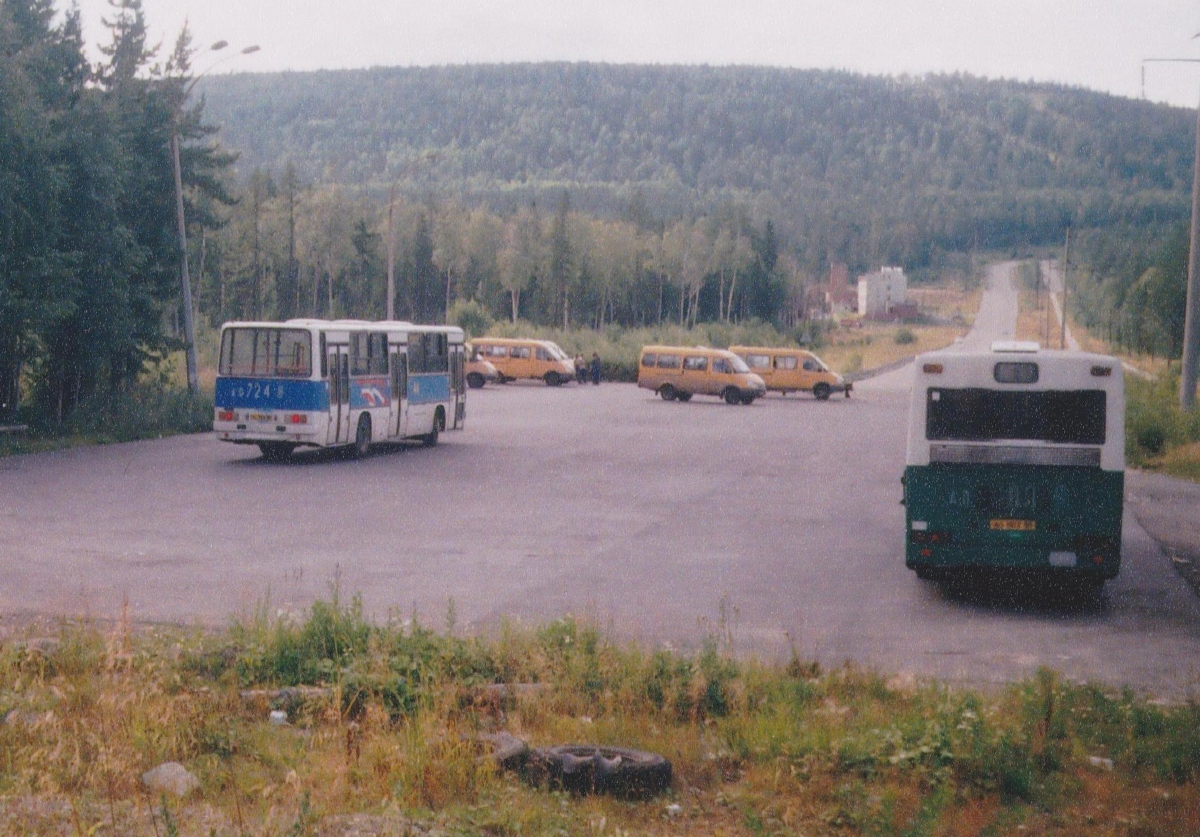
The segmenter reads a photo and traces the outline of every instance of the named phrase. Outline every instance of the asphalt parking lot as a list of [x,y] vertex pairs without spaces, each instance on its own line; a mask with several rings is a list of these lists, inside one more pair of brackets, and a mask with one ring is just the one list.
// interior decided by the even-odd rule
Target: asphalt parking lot
[[255,448],[229,446],[209,434],[0,460],[0,610],[10,613],[117,616],[125,600],[134,619],[218,624],[259,611],[300,613],[317,597],[360,595],[367,614],[467,632],[496,630],[503,621],[534,625],[570,615],[591,622],[614,641],[636,640],[689,650],[711,640],[736,653],[784,659],[792,650],[832,666],[846,661],[912,676],[978,683],[1004,682],[1048,665],[1075,679],[1096,679],[1166,694],[1185,694],[1196,686],[1200,620],[1196,598],[1131,514],[1127,514],[1123,573],[1098,597],[1064,600],[1035,591],[955,591],[918,581],[903,565],[900,493],[907,397],[903,371],[858,384],[851,399],[770,396],[749,406],[730,406],[710,397],[669,403],[631,385],[509,385],[470,392],[466,431],[445,434],[437,448],[378,449],[362,462],[329,453],[303,454],[284,464],[265,463]]

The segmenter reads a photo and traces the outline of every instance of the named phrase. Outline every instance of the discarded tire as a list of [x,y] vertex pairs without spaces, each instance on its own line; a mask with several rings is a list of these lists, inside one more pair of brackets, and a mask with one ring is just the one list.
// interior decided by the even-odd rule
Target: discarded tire
[[583,794],[604,793],[630,799],[648,798],[670,787],[672,772],[671,764],[658,754],[625,748],[590,745],[560,745],[532,750],[526,765],[526,772],[533,780],[544,782],[552,787]]

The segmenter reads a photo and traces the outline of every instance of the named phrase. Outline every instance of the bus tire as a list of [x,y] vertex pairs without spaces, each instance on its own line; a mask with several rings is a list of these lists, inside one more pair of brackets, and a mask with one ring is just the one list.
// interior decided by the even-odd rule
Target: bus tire
[[563,380],[557,372],[552,371],[545,373],[544,380],[547,386],[554,387],[560,386],[563,382]]
[[526,770],[544,777],[550,786],[578,793],[606,793],[626,799],[645,799],[662,792],[670,787],[672,776],[671,763],[661,755],[627,748],[589,745],[561,745],[537,749],[530,753]]
[[473,372],[466,375],[466,380],[469,387],[473,389],[478,389],[483,387],[485,383],[485,378],[479,373]]
[[290,456],[296,446],[286,442],[259,442],[258,446],[261,452],[263,459],[270,462],[281,462],[287,460]]
[[736,405],[741,403],[741,393],[734,387],[727,387],[723,392],[723,397],[725,402],[730,405]]
[[440,406],[435,413],[432,430],[421,438],[423,443],[426,447],[432,447],[438,444],[440,432],[445,429],[445,415],[443,410]]
[[691,400],[693,394],[689,392],[677,391],[676,396],[677,400],[685,403]]
[[360,459],[367,456],[371,447],[372,435],[371,419],[369,415],[363,414],[358,421],[353,448],[353,454],[355,458]]
[[741,403],[748,406],[753,404],[756,397],[753,393],[742,396]]
[[675,388],[670,384],[664,384],[659,388],[658,395],[665,401],[672,401],[676,399],[677,395]]
[[827,400],[830,396],[831,390],[828,384],[822,382],[815,385],[813,389],[813,394],[817,400]]

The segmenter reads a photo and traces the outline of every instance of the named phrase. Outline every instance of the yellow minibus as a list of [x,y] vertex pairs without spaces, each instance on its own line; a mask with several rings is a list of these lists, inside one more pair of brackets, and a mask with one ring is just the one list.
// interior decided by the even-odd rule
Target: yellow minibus
[[472,340],[473,349],[472,358],[490,362],[495,367],[499,384],[518,379],[540,379],[550,386],[558,386],[575,379],[576,372],[574,362],[556,343],[547,340],[515,338],[479,337]]
[[819,357],[808,351],[796,348],[731,346],[730,350],[745,361],[750,370],[762,378],[768,390],[786,394],[790,392],[809,391],[819,400],[827,400],[832,392],[843,392],[848,399],[853,384],[830,370]]
[[751,372],[742,359],[730,351],[701,347],[651,346],[642,348],[638,366],[638,386],[652,390],[666,401],[678,400],[686,403],[695,394],[711,395],[723,398],[729,404],[750,404],[767,391],[762,378]]

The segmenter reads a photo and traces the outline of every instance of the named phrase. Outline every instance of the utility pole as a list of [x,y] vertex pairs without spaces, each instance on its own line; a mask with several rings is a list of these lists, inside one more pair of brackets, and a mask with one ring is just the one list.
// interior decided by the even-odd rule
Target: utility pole
[[1065,340],[1066,332],[1067,306],[1067,290],[1068,282],[1070,237],[1071,229],[1068,225],[1066,232],[1066,237],[1064,251],[1064,260],[1062,274],[1062,293],[1060,311],[1061,326],[1060,329],[1060,349],[1066,349],[1066,344]]
[[[1200,105],[1197,111],[1197,129],[1194,159],[1188,276],[1185,309],[1185,324],[1182,350],[1179,401],[1182,410],[1189,411],[1195,406],[1197,383],[1200,372],[1200,262],[1200,191]],[[1143,97],[1145,64],[1149,62],[1184,63],[1200,63],[1200,59],[1190,58],[1143,58]],[[1200,32],[1191,39],[1200,38]]]
[[1198,259],[1200,248],[1200,107],[1198,107],[1197,126],[1192,195],[1192,204],[1184,337],[1182,351],[1180,391],[1179,397],[1181,409],[1186,411],[1194,408],[1198,373],[1197,364],[1200,353],[1200,281]]

